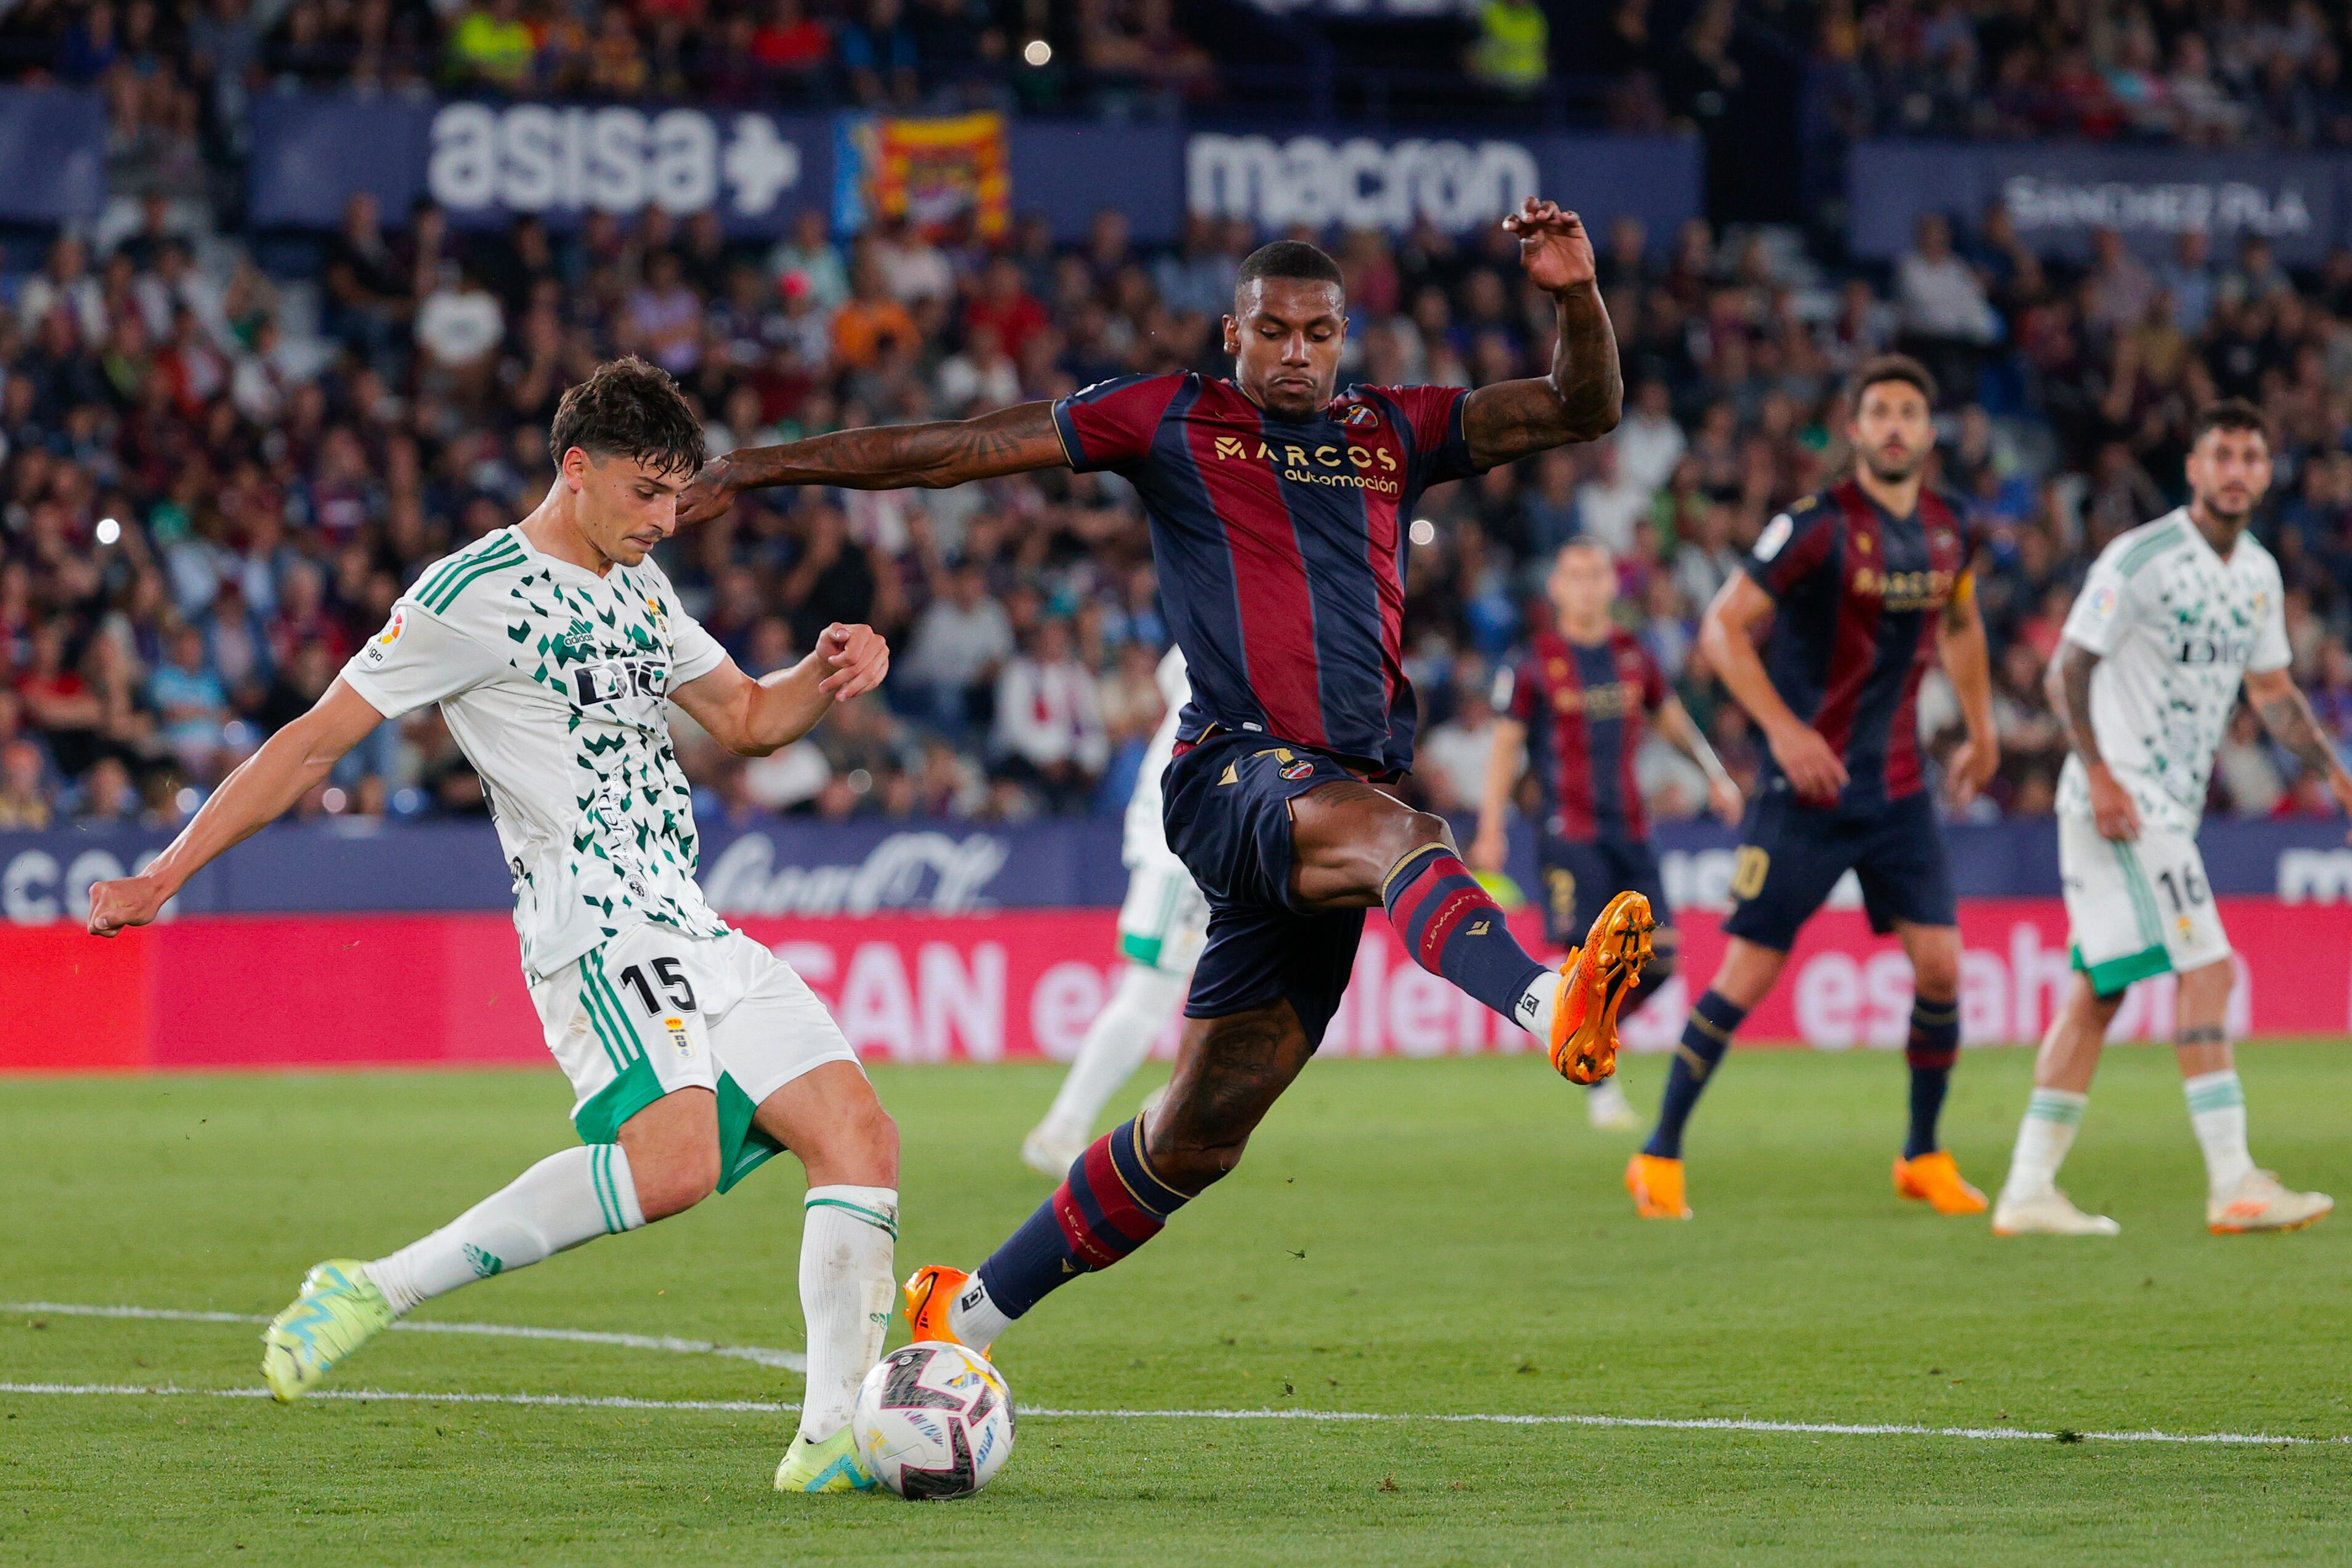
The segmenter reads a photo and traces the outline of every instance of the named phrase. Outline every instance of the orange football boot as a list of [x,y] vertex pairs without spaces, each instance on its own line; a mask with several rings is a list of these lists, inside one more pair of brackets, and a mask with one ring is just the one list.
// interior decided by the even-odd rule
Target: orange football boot
[[1939,1214],[1950,1216],[1980,1214],[1990,1207],[1984,1194],[1962,1178],[1951,1155],[1940,1148],[1912,1159],[1897,1158],[1893,1168],[1893,1184],[1900,1197],[1928,1202]]
[[1629,890],[1613,897],[1592,924],[1585,944],[1571,950],[1562,963],[1550,1033],[1549,1058],[1557,1070],[1572,1083],[1591,1084],[1613,1073],[1618,1045],[1618,1009],[1651,956],[1655,922],[1647,898]]
[[1655,1156],[1638,1152],[1630,1158],[1624,1177],[1625,1186],[1635,1201],[1638,1218],[1690,1219],[1693,1215],[1685,1201],[1685,1169],[1682,1159]]
[[[904,1285],[904,1313],[913,1341],[963,1344],[950,1325],[950,1312],[958,1294],[964,1289],[971,1276],[965,1271],[941,1265],[929,1265],[919,1268]],[[985,1346],[971,1346],[975,1350],[985,1352]]]

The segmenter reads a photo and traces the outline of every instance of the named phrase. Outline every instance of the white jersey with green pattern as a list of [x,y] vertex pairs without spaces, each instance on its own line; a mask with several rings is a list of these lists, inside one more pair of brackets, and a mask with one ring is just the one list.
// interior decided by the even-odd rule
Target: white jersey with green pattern
[[692,936],[715,937],[726,929],[697,886],[698,840],[689,789],[669,742],[666,695],[722,664],[725,652],[677,603],[669,581],[651,559],[600,575],[535,550],[516,526],[493,532],[426,570],[394,609],[387,625],[346,664],[341,678],[387,718],[436,702],[458,746],[483,780],[511,876],[523,967],[530,977],[547,977],[625,930],[654,921]]
[[[2064,624],[2063,638],[2101,656],[2091,677],[2091,725],[2102,756],[2132,795],[2145,822],[2172,831],[2194,834],[2201,819],[2210,769],[2245,673],[2277,670],[2290,664],[2279,569],[2273,556],[2250,535],[2241,535],[2227,560],[2217,555],[2183,507],[2116,538],[2095,560]],[[2062,774],[2057,806],[2062,812],[2090,815],[2086,777],[2078,760],[2070,755]]]

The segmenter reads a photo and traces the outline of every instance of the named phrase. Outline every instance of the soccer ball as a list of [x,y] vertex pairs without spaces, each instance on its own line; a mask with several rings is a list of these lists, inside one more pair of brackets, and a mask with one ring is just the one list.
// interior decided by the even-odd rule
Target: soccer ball
[[971,1495],[984,1487],[1002,1468],[1013,1447],[1017,1415],[1002,1375],[980,1354],[960,1345],[932,1341],[914,1343],[891,1353],[868,1372],[859,1388],[851,1419],[852,1436],[861,1461],[884,1488],[909,1500],[950,1499]]

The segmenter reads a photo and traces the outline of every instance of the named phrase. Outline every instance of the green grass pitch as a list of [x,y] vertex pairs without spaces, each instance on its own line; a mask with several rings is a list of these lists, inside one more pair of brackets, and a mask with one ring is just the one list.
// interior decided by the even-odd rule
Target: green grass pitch
[[[2212,1239],[2201,1228],[2201,1174],[2168,1051],[2112,1052],[2065,1180],[2125,1226],[2115,1241],[2008,1240],[1896,1201],[1887,1181],[1903,1096],[1899,1058],[1761,1051],[1735,1055],[1693,1125],[1693,1224],[1637,1224],[1618,1183],[1632,1138],[1588,1131],[1577,1098],[1533,1058],[1320,1063],[1274,1113],[1242,1167],[1132,1261],[1053,1297],[999,1347],[1017,1399],[1036,1409],[1522,1413],[2339,1437],[2352,1433],[2346,1361],[2352,1218],[2292,1237]],[[1031,1416],[997,1485],[969,1502],[909,1506],[886,1497],[778,1498],[768,1484],[792,1421],[777,1413],[603,1408],[0,1392],[0,1560],[12,1563],[1313,1563],[2343,1562],[2352,1557],[2352,1444],[2244,1446],[1416,1422]],[[270,1313],[320,1256],[378,1254],[437,1224],[566,1138],[562,1080],[545,1071],[6,1082],[0,1092],[9,1201],[0,1211],[0,1299]],[[798,1170],[784,1160],[691,1215],[433,1302],[419,1318],[664,1334],[797,1348]],[[1056,1070],[1022,1066],[877,1071],[906,1145],[900,1272],[925,1260],[973,1264],[1043,1194],[1013,1152]],[[760,1401],[796,1399],[797,1376],[741,1360],[573,1343],[395,1333],[339,1374],[341,1388]],[[253,1326],[0,1312],[0,1383],[255,1387]],[[2342,1113],[2352,1048],[2334,1042],[2249,1048],[2242,1055],[2257,1155],[2296,1183],[2352,1191]],[[1946,1124],[1965,1171],[1993,1186],[2028,1087],[2029,1054],[2000,1050],[1963,1061]],[[1635,1103],[1654,1103],[1661,1062],[1627,1062]]]

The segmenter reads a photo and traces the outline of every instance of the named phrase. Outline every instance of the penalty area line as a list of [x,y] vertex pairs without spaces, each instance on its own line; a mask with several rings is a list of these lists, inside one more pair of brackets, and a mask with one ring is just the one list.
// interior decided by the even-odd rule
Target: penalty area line
[[[2054,1441],[2065,1435],[2083,1441],[2179,1445],[2302,1447],[2352,1443],[2352,1437],[2230,1433],[2173,1433],[2156,1430],[2057,1432],[2018,1427],[1958,1427],[1892,1423],[1801,1422],[1726,1417],[1675,1418],[1578,1414],[1477,1414],[1395,1413],[1295,1409],[1087,1409],[1036,1407],[1019,1411],[1026,1419],[1280,1421],[1336,1423],[1495,1425],[1853,1437],[1916,1437],[1977,1441]],[[625,1396],[342,1389],[326,1389],[305,1395],[305,1400],[388,1402],[768,1415],[794,1413],[796,1403],[745,1400],[677,1400]],[[0,1382],[0,1394],[81,1396],[188,1396],[268,1400],[269,1391],[259,1388],[188,1388],[172,1385],[142,1385]]]
[[[799,1352],[668,1336],[491,1323],[402,1320],[389,1326],[395,1332],[501,1337],[593,1344],[737,1359],[768,1367],[805,1373],[806,1357]],[[0,1302],[0,1312],[110,1319],[128,1319],[207,1323],[268,1324],[268,1316],[221,1312],[148,1308],[137,1306],[33,1301]]]

